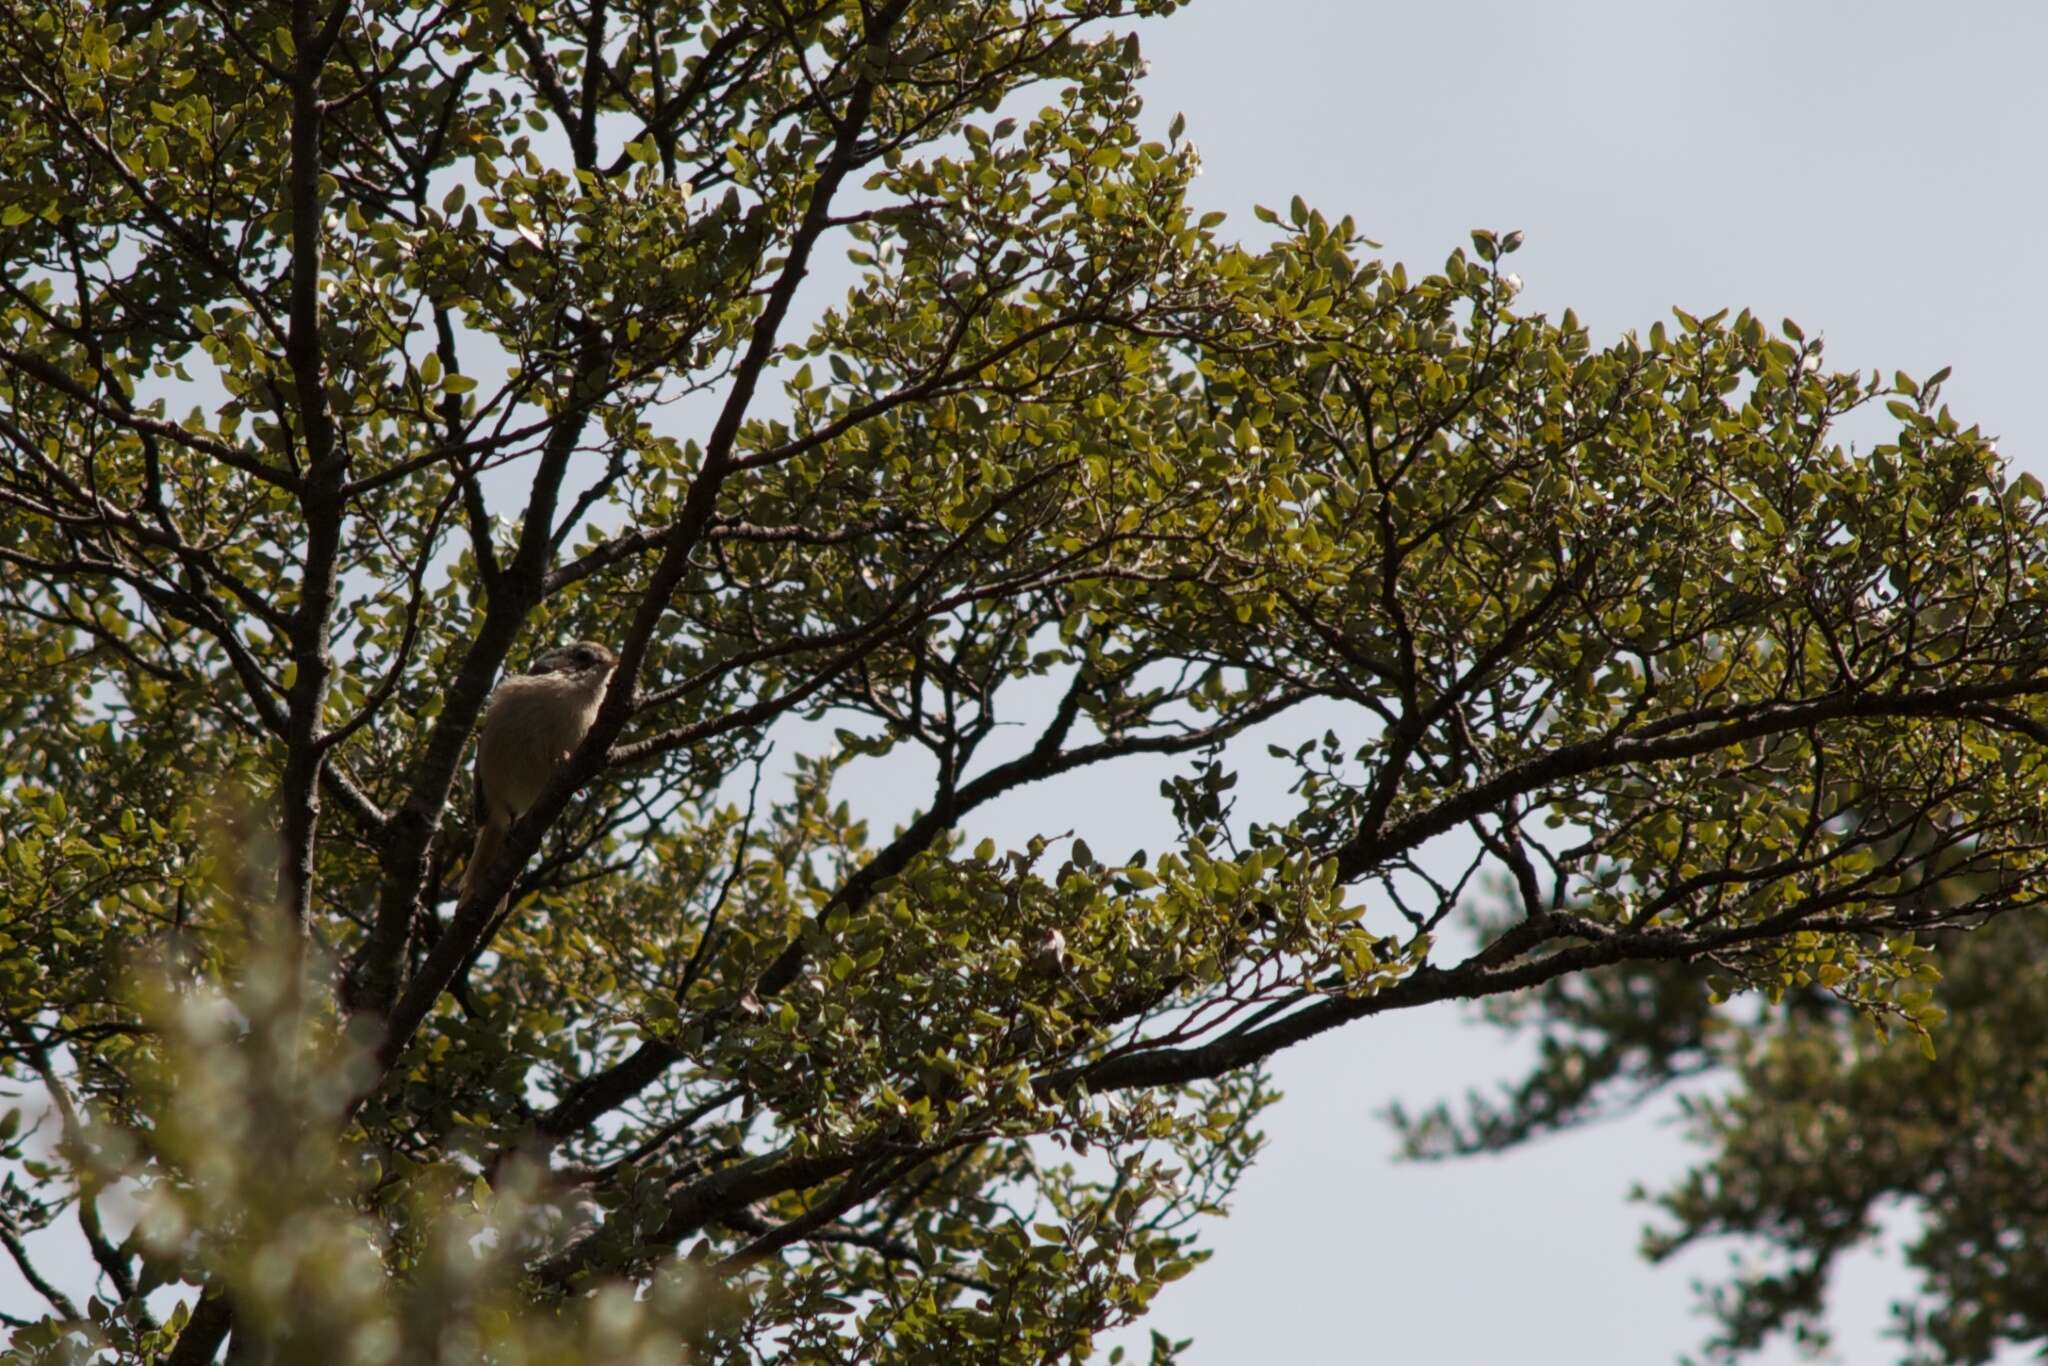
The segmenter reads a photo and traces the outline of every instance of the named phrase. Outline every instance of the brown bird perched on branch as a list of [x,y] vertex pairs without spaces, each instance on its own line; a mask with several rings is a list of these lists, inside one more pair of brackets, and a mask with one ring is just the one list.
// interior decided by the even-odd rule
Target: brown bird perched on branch
[[[466,902],[484,870],[500,852],[512,822],[533,805],[559,767],[577,747],[593,723],[618,658],[609,648],[591,641],[579,641],[542,656],[527,673],[506,678],[492,694],[481,728],[476,768],[478,831],[460,891]],[[508,896],[496,908],[502,913]]]

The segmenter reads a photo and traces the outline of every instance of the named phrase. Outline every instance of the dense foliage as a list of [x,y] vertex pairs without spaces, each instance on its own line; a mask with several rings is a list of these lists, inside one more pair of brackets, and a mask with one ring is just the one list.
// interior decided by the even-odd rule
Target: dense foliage
[[[6,1246],[48,1304],[13,1336],[17,1356],[352,1361],[721,1360],[1040,1361],[1079,1357],[1200,1260],[1194,1237],[1255,1153],[1267,1058],[1310,1035],[1378,1013],[1530,987],[1607,964],[1711,959],[1728,989],[1816,987],[1911,1034],[1933,1018],[1921,932],[2037,903],[2048,651],[2042,495],[1912,379],[1829,372],[1797,327],[1717,314],[1597,347],[1575,319],[1518,315],[1503,236],[1414,275],[1298,200],[1253,247],[1186,208],[1192,146],[1139,132],[1137,19],[1173,0],[359,0],[354,4],[0,0],[0,572],[5,1068],[49,1102],[37,1132],[9,1130]],[[604,640],[623,657],[593,731],[463,898],[465,754],[499,675],[569,638]],[[1161,761],[1177,840],[1148,857],[1110,827],[997,845],[974,827],[1008,793]],[[1498,881],[1514,917],[1468,956],[1435,943],[1462,898]],[[1233,757],[1268,743],[1296,777],[1287,800],[1239,811]],[[1896,415],[1892,439],[1854,455],[1831,426],[1872,401]],[[37,1270],[61,1220],[95,1264],[68,1286]],[[916,810],[872,833],[875,764]]]

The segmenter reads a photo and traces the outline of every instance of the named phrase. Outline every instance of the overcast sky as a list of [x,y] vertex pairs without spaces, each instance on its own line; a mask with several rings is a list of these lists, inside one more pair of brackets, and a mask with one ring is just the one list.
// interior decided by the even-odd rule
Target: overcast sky
[[[1830,364],[1924,375],[1954,365],[1945,394],[1960,418],[1981,423],[2017,465],[2048,476],[2048,416],[2042,412],[2043,184],[2048,6],[2017,3],[1950,4],[1616,0],[1368,4],[1323,0],[1203,0],[1145,32],[1149,117],[1160,126],[1181,110],[1206,162],[1195,196],[1252,233],[1251,204],[1282,206],[1297,192],[1333,218],[1349,212],[1389,257],[1432,269],[1477,226],[1524,230],[1521,307],[1556,314],[1572,306],[1601,342],[1685,309],[1745,308],[1825,334]],[[1625,1200],[1632,1183],[1659,1184],[1689,1159],[1667,1107],[1499,1160],[1421,1167],[1391,1161],[1392,1135],[1376,1114],[1392,1098],[1421,1102],[1507,1076],[1517,1054],[1488,1032],[1441,1008],[1368,1020],[1284,1057],[1267,1152],[1208,1241],[1216,1258],[1160,1299],[1154,1326],[1196,1339],[1193,1366],[1257,1362],[1671,1362],[1705,1334],[1688,1282],[1727,1271],[1723,1250],[1654,1270],[1633,1253],[1647,1210]],[[1845,1274],[1834,1319],[1840,1360],[1895,1361],[1897,1347],[1881,1338],[1887,1301],[1913,1283],[1895,1258],[1858,1257]],[[1784,1345],[1762,1361],[1797,1360]]]

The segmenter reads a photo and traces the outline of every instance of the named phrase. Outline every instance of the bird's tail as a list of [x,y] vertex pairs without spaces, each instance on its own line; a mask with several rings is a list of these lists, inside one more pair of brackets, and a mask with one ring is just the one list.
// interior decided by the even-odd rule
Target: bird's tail
[[[482,877],[484,872],[502,852],[509,827],[496,821],[487,819],[478,828],[476,840],[464,872],[459,898],[466,903]],[[501,897],[492,915],[502,914],[509,900],[509,895]]]

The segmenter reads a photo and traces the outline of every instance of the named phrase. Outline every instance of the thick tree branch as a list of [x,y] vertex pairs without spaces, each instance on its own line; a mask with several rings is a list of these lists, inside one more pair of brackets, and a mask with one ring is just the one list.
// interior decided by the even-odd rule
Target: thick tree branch
[[[1309,694],[1287,690],[1214,726],[1187,733],[1109,739],[1070,749],[1060,748],[1079,712],[1080,696],[1071,688],[1031,750],[958,786],[948,804],[927,810],[842,884],[822,913],[861,907],[881,882],[899,874],[970,811],[1028,784],[1110,760],[1142,754],[1170,755],[1197,752],[1214,746],[1301,703]],[[674,1046],[651,1038],[620,1062],[577,1083],[540,1121],[539,1134],[554,1143],[577,1133],[642,1091],[683,1056]],[[760,979],[755,992],[763,997],[783,989],[796,976],[807,956],[799,935]]]
[[167,1366],[210,1366],[233,1325],[233,1312],[225,1296],[204,1294],[194,1305],[189,1320],[178,1338],[175,1348],[165,1360]]
[[2048,694],[2048,677],[2032,670],[2003,682],[1881,693],[1859,691],[1834,693],[1809,701],[1756,703],[1733,710],[1731,719],[1694,722],[1699,728],[1688,730],[1685,715],[1658,722],[1654,737],[1623,733],[1572,743],[1516,765],[1385,829],[1362,829],[1334,851],[1341,879],[1352,882],[1385,862],[1510,801],[1535,795],[1560,782],[1608,769],[1644,765],[1706,754],[1748,741],[1840,720],[1924,717],[1965,714],[1968,708],[2015,698]]
[[[865,80],[855,84],[834,150],[820,169],[777,280],[761,312],[706,447],[704,458],[677,518],[664,536],[663,550],[619,648],[620,662],[591,731],[528,813],[512,825],[496,868],[481,871],[471,897],[457,907],[445,932],[390,1015],[378,1053],[386,1068],[395,1060],[487,929],[493,908],[574,792],[599,771],[612,741],[630,717],[635,681],[650,641],[686,571],[691,554],[712,519],[736,439],[761,375],[779,349],[779,333],[818,239],[825,230],[832,197],[857,163],[858,138],[872,107],[874,86]],[[506,578],[515,581],[524,612],[540,597],[557,475],[548,488],[544,510],[539,480],[519,552]],[[405,907],[381,907],[378,963],[393,963],[419,881],[413,879]],[[869,40],[880,42],[908,5],[900,0],[873,15]],[[393,912],[390,929],[381,922],[384,910]]]
[[[1659,928],[1614,930],[1557,913],[1526,922],[1481,953],[1449,970],[1424,966],[1403,980],[1361,996],[1325,996],[1293,1014],[1252,1030],[1230,1033],[1193,1047],[1129,1051],[1104,1061],[1074,1066],[1040,1076],[1033,1083],[1041,1095],[1062,1095],[1081,1083],[1092,1093],[1185,1084],[1234,1072],[1343,1024],[1384,1012],[1458,1000],[1471,1000],[1541,986],[1564,976],[1622,963],[1688,960],[1744,945],[1776,942],[1796,929],[1824,933],[1878,934],[1931,928],[2014,909],[2010,904],[1973,904],[1926,913],[1816,915],[1801,908],[1764,920],[1703,932]],[[1558,939],[1591,935],[1594,941],[1531,958],[1522,956]]]

